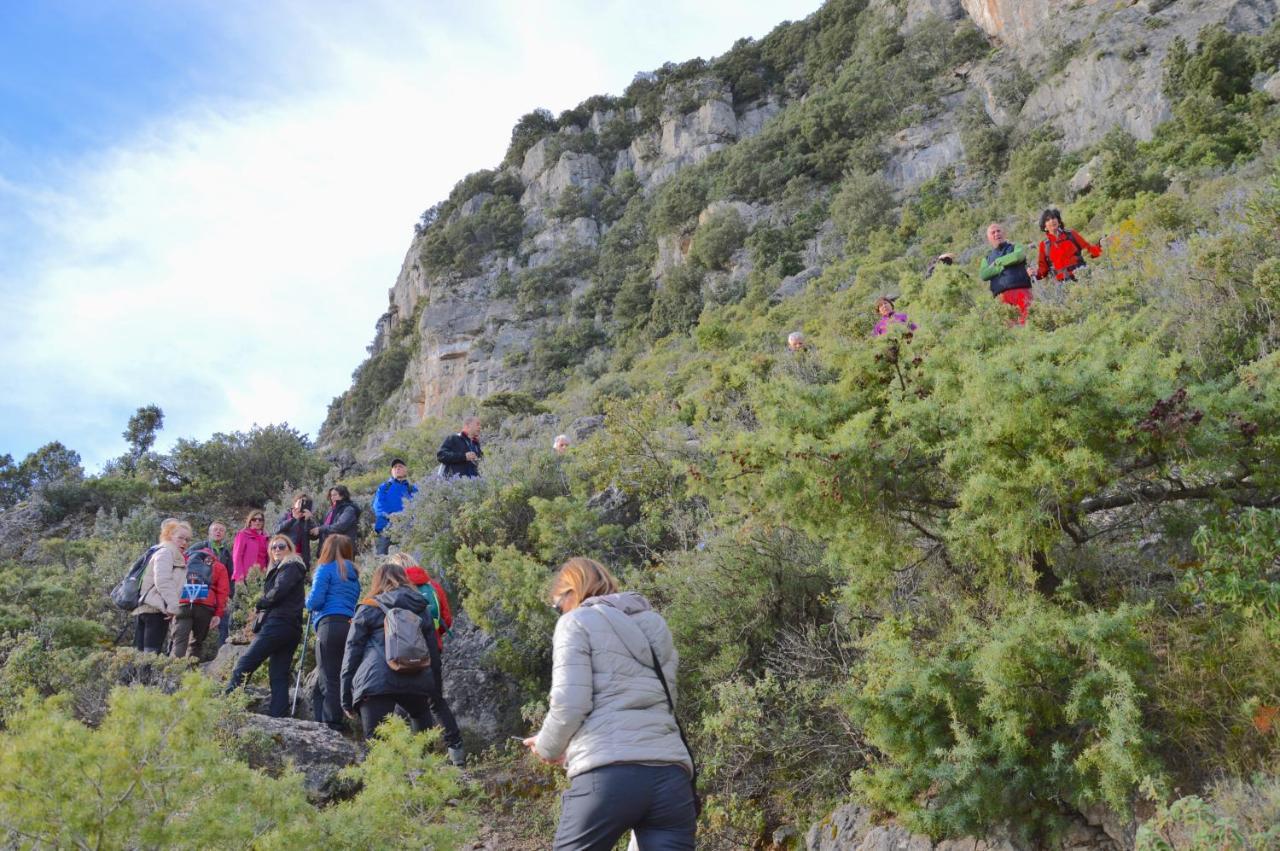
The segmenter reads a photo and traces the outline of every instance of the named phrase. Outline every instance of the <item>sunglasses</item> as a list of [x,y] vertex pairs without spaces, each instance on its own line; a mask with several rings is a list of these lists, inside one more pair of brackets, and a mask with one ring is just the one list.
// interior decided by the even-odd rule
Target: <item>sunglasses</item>
[[263,517],[252,517],[249,522],[265,522]]
[[281,544],[274,544],[270,545],[270,550],[286,550],[288,549],[287,545]]

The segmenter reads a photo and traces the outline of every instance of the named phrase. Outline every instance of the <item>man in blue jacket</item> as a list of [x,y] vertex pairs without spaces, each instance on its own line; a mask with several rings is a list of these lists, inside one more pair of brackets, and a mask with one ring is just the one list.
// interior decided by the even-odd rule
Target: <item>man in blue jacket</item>
[[465,420],[461,431],[446,438],[437,453],[437,459],[443,468],[441,472],[444,478],[457,477],[474,478],[479,476],[478,464],[483,455],[480,443],[481,420],[472,415]]
[[403,460],[396,458],[391,463],[391,477],[377,488],[373,501],[373,508],[375,515],[376,555],[388,555],[390,540],[386,530],[390,523],[390,515],[398,513],[403,510],[405,501],[413,499],[419,489],[408,481],[407,466]]

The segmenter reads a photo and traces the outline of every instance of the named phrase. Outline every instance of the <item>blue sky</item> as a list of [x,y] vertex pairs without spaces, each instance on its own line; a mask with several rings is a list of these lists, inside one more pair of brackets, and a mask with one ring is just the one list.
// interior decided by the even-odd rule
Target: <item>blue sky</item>
[[724,52],[739,36],[762,36],[783,20],[803,17],[818,7],[818,0],[651,2],[360,2],[209,0],[12,0],[0,4],[0,320],[0,452],[21,456],[54,438],[81,452],[90,470],[125,449],[120,433],[135,407],[155,402],[167,412],[160,445],[284,420],[314,436],[331,399],[348,387],[403,259],[417,214],[445,196],[460,176],[500,161],[515,119],[539,105],[558,112],[596,93],[620,93],[638,70]]

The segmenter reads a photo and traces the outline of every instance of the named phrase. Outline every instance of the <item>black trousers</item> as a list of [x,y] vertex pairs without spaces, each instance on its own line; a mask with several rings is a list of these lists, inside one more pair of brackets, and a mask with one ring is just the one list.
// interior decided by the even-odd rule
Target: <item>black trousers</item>
[[135,631],[135,648],[140,651],[161,654],[167,636],[169,624],[165,615],[160,613],[145,613],[137,616]]
[[611,851],[621,836],[632,829],[640,851],[692,851],[695,847],[696,813],[690,776],[681,765],[611,764],[576,775],[562,798],[561,816],[554,842],[554,851]]
[[225,692],[230,693],[257,670],[267,660],[271,694],[269,713],[272,717],[286,717],[289,713],[289,688],[292,657],[301,640],[301,624],[274,620],[265,623],[246,652],[237,663]]
[[336,727],[344,726],[340,697],[340,678],[347,636],[350,629],[350,619],[342,616],[329,616],[322,619],[316,627],[316,666],[319,673],[316,684],[316,692],[313,696],[313,711],[315,720]]
[[[443,740],[448,747],[458,747],[462,745],[462,735],[456,720],[442,694],[435,686],[435,678],[432,674],[431,681],[433,687],[430,693],[423,695],[363,695],[358,705],[358,709],[366,736],[371,736],[378,725],[399,706],[409,717],[412,731],[416,732],[434,726],[437,719],[443,730]],[[432,651],[432,666],[439,664],[439,653],[433,642],[428,642]]]

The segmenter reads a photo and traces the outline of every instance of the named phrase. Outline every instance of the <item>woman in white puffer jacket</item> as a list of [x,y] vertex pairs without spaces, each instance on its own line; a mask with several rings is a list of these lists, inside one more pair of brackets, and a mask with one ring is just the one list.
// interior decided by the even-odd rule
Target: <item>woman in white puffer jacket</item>
[[604,566],[588,558],[572,558],[562,566],[551,588],[552,604],[561,615],[554,632],[552,685],[549,709],[539,734],[524,741],[543,761],[564,764],[572,785],[564,794],[554,851],[607,851],[630,829],[641,851],[671,851],[695,848],[696,816],[692,778],[693,765],[654,662],[659,664],[674,702],[678,660],[667,624],[640,594],[617,591],[617,581]]

